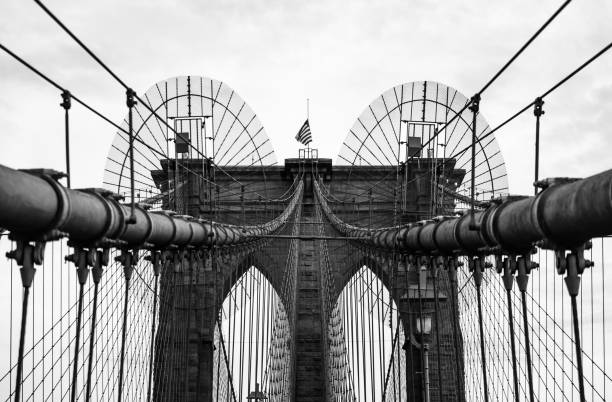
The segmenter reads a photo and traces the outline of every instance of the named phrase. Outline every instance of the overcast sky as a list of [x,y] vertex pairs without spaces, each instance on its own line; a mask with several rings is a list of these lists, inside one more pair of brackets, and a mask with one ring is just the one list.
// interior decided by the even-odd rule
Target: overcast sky
[[[222,80],[235,89],[260,117],[280,160],[297,155],[298,146],[293,137],[306,116],[306,97],[311,99],[311,127],[320,155],[335,159],[343,140],[358,115],[378,95],[393,86],[410,81],[435,80],[455,88],[469,96],[478,90],[488,79],[560,5],[561,1],[367,1],[110,1],[55,1],[46,4],[138,93],[143,93],[154,83],[176,75],[200,75]],[[481,112],[494,127],[612,40],[612,2],[603,0],[575,0],[520,58],[483,96]],[[605,119],[612,117],[612,52],[547,99],[542,124],[542,176],[584,176],[612,167],[610,126]],[[118,123],[125,115],[124,91],[31,1],[4,0],[0,1],[0,41]],[[58,92],[4,54],[0,54],[0,163],[13,167],[50,167],[64,170],[63,118]],[[105,158],[114,135],[113,128],[76,105],[72,112],[73,187],[101,185]],[[532,180],[534,118],[531,112],[499,132],[499,141],[507,163],[511,193],[529,192]]]

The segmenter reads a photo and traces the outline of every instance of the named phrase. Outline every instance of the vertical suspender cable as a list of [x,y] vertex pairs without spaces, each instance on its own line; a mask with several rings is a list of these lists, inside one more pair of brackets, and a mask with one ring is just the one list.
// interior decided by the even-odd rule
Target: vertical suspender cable
[[[188,364],[189,344],[190,333],[192,314],[191,314],[193,307],[193,297],[194,291],[193,287],[194,281],[194,267],[197,263],[195,251],[191,250],[188,254],[189,278],[189,282],[187,302],[187,307],[183,309],[187,317],[185,334],[184,359],[185,370],[184,379],[184,398],[188,400],[190,378],[189,371],[187,368]],[[214,334],[213,336],[213,347],[214,345]],[[213,335],[214,333],[214,323],[213,325]]]
[[417,284],[419,308],[418,315],[418,321],[420,329],[418,330],[420,338],[419,343],[421,362],[421,383],[422,389],[421,394],[424,402],[430,402],[429,397],[429,383],[427,370],[427,345],[425,345],[424,332],[425,331],[424,324],[422,292],[424,290],[421,284],[423,276],[427,274],[423,265],[423,261],[417,260],[416,268],[417,270]]
[[24,287],[22,307],[22,314],[20,334],[20,339],[18,357],[18,364],[16,378],[16,383],[14,395],[14,402],[21,402],[20,394],[21,394],[22,379],[23,365],[23,360],[25,337],[27,315],[29,295],[30,291],[30,286]]
[[249,277],[249,312],[248,335],[248,360],[247,383],[247,396],[251,391],[252,364],[253,340],[253,317],[254,313],[255,291],[255,278],[253,274],[254,270],[252,262],[251,262],[248,273]]
[[[34,267],[36,256],[35,246],[30,245],[28,242],[18,241],[16,249],[7,253],[7,257],[16,260],[21,267],[20,270],[23,288],[23,296],[19,346],[18,359],[14,397],[14,402],[20,402],[22,382],[25,337],[29,296],[31,286],[36,269]],[[42,261],[36,261],[38,264]]]
[[480,339],[481,359],[483,379],[483,384],[484,398],[485,402],[489,401],[487,378],[486,356],[486,352],[484,334],[481,293],[481,288],[483,276],[482,268],[482,259],[479,257],[472,260],[473,268],[473,276],[476,287],[477,299],[478,315]]
[[76,394],[79,353],[82,318],[83,308],[84,286],[87,281],[89,271],[87,257],[88,259],[87,252],[81,248],[76,247],[73,255],[66,257],[66,259],[73,262],[77,267],[77,271],[79,286],[79,294],[77,315],[75,341],[73,363],[73,370],[71,392],[71,401],[76,402]]
[[515,335],[512,300],[512,289],[514,281],[514,277],[513,272],[514,268],[512,265],[514,264],[514,260],[510,258],[506,258],[503,263],[503,280],[506,291],[507,299],[508,320],[511,344],[511,354],[513,374],[514,398],[516,402],[519,402],[519,389],[518,382],[517,361],[516,354]]
[[120,364],[118,390],[118,402],[121,402],[122,398],[123,386],[125,351],[125,347],[127,331],[128,301],[130,281],[133,270],[133,264],[135,263],[133,254],[129,251],[123,250],[121,256],[117,259],[122,263],[124,270],[125,286],[123,318],[122,331],[122,338],[120,360]]
[[529,335],[530,327],[528,321],[528,315],[526,293],[529,277],[528,275],[532,268],[532,263],[528,255],[519,257],[517,261],[517,270],[518,268],[517,283],[521,293],[522,309],[525,344],[526,360],[527,365],[526,369],[528,377],[529,393],[531,402],[535,401],[533,382],[531,351],[531,345]]
[[576,295],[572,295],[571,298],[572,312],[574,335],[574,340],[576,352],[576,365],[578,373],[578,377],[580,397],[581,402],[585,401],[584,379],[583,370],[582,355],[582,351],[580,337],[580,330],[578,318],[577,304]]
[[103,271],[102,269],[102,265],[106,265],[107,261],[105,260],[108,256],[108,249],[101,251],[96,251],[97,256],[92,269],[92,278],[94,282],[94,297],[92,309],[89,349],[88,364],[86,391],[86,402],[89,402],[91,398],[91,382],[92,378],[93,362],[95,339],[95,330],[97,315],[97,308],[99,285]]
[[[583,370],[582,351],[580,337],[580,326],[578,316],[577,301],[576,299],[580,289],[580,284],[581,280],[580,275],[585,267],[592,266],[592,262],[588,261],[583,261],[582,266],[578,260],[579,257],[577,252],[573,252],[566,256],[566,265],[565,270],[567,274],[564,280],[571,299],[572,314],[572,318],[574,334],[574,340],[576,355],[576,365],[579,388],[580,398],[581,402],[585,402],[584,375]],[[579,252],[584,252],[584,249]]]
[[525,344],[527,364],[528,382],[529,383],[530,401],[534,402],[533,376],[532,371],[532,366],[531,353],[530,349],[531,347],[529,338],[529,334],[530,328],[528,323],[527,312],[526,292],[522,291],[521,293],[523,316],[523,322],[525,338]]
[[151,257],[151,262],[153,266],[155,280],[154,281],[153,306],[151,332],[151,338],[149,356],[149,370],[147,392],[147,402],[151,401],[152,378],[153,370],[154,354],[155,332],[157,309],[157,304],[159,281],[159,276],[162,263],[160,253],[159,251],[153,251]]
[[364,272],[367,268],[362,265],[360,269],[359,287],[358,294],[360,298],[358,302],[356,294],[356,303],[359,302],[359,306],[361,311],[361,318],[360,322],[361,332],[361,351],[360,351],[362,359],[363,374],[363,378],[364,400],[367,394],[366,361],[365,340],[366,336],[365,327],[365,321],[364,302],[361,296],[364,292]]
[[[377,280],[377,296],[375,300],[377,307],[378,329],[379,349],[378,347],[379,357],[379,376],[381,387],[381,393],[384,393],[384,384],[385,380],[383,376],[385,375],[385,358],[386,354],[385,347],[385,331],[383,314],[384,310],[383,301],[384,303],[383,289],[383,285],[380,280]],[[382,266],[378,265],[378,273],[376,278],[383,278]]]
[[368,323],[368,330],[366,335],[369,337],[369,355],[370,377],[370,381],[372,400],[375,400],[375,393],[376,385],[374,369],[374,354],[373,335],[372,306],[372,295],[373,291],[372,286],[372,278],[373,276],[372,271],[369,267],[365,269],[364,274],[366,274],[367,281],[366,284],[365,292],[367,292],[367,298],[365,298],[366,294],[361,293],[361,298],[364,299],[364,306],[367,302],[367,309],[368,313],[366,316]]
[[240,366],[239,375],[239,400],[242,401],[243,389],[243,384],[244,360],[244,354],[245,324],[246,317],[245,310],[246,310],[245,303],[245,295],[246,291],[245,284],[247,273],[250,268],[250,258],[247,258],[248,263],[246,268],[246,272],[243,273],[241,278],[242,284],[242,289],[240,293],[241,297],[241,305],[239,322],[240,326],[239,347],[239,352],[238,361]]
[[[410,392],[412,400],[417,401],[419,397],[415,389],[415,379],[414,381],[415,373],[411,370],[409,370],[407,363],[405,368],[407,394]],[[405,327],[405,343],[404,347],[406,351],[406,363],[410,362],[410,365],[413,366],[414,364],[413,348],[411,344],[409,339],[411,335],[409,331],[410,331],[410,323],[406,329]],[[405,256],[405,266],[404,264],[405,272],[405,289],[409,289],[409,284],[408,277],[409,267],[411,263],[411,257]],[[410,386],[410,391],[408,389],[408,379],[411,375]],[[399,313],[398,316],[399,319]]]
[[352,277],[347,287],[347,294],[349,301],[349,312],[348,312],[351,325],[350,324],[351,353],[351,357],[353,369],[353,373],[357,374],[356,382],[357,386],[356,392],[360,399],[361,397],[361,388],[359,364],[359,358],[357,348],[358,344],[357,341],[358,337],[357,332],[357,315],[355,311],[355,305],[354,292],[356,284],[355,281],[355,276]]
[[439,273],[439,267],[437,262],[432,263],[434,302],[434,313],[436,336],[436,345],[437,365],[438,395],[440,400],[442,400],[442,393],[443,389],[442,382],[442,371],[441,350],[440,331],[439,308],[440,308],[439,301],[438,283]]
[[[398,337],[397,348],[397,379],[396,381],[399,392],[399,400],[402,400],[401,384],[402,380],[401,359],[401,348],[399,343],[399,339]],[[397,307],[396,320],[396,330],[399,337],[399,331],[403,330],[402,329],[400,309],[399,311],[400,306],[398,303]],[[403,257],[400,254],[398,261]],[[406,398],[409,392],[406,389]],[[396,283],[396,290],[398,287]],[[397,296],[397,289],[395,293]],[[398,301],[401,299],[398,297]]]

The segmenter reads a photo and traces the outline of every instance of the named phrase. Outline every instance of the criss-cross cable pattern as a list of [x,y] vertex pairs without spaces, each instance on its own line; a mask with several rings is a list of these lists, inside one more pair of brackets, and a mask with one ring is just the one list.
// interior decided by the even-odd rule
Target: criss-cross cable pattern
[[[417,384],[412,392],[420,393],[424,381],[423,366],[427,355],[427,387],[430,400],[449,400],[457,398],[468,400],[547,400],[559,397],[569,400],[583,396],[591,400],[605,400],[609,379],[605,371],[606,327],[604,283],[606,271],[585,270],[579,285],[580,297],[569,295],[566,286],[572,279],[562,281],[553,274],[555,266],[562,274],[565,254],[539,248],[530,267],[540,267],[537,271],[520,264],[521,260],[508,271],[506,262],[493,255],[485,258],[480,274],[475,267],[474,252],[464,251],[466,256],[452,270],[464,265],[453,275],[447,275],[449,266],[440,259],[447,251],[433,251],[434,261],[413,256],[425,252],[410,247],[424,247],[425,237],[416,245],[409,241],[412,231],[427,232],[422,226],[409,225],[404,228],[370,229],[344,223],[332,211],[331,205],[342,211],[342,204],[334,201],[323,184],[314,184],[329,222],[358,246],[352,253],[355,259],[372,260],[367,266],[371,269],[381,262],[388,267],[387,277],[401,277],[404,271],[412,271],[417,283],[408,284],[405,299],[411,299],[405,319],[407,325],[412,325],[412,343],[418,345],[419,317],[426,315],[430,321],[429,351],[416,351],[418,356],[406,356],[407,361],[413,360],[408,386]],[[597,267],[605,267],[606,237],[589,242],[585,256]],[[576,354],[577,333],[582,335],[581,364]],[[577,299],[578,316],[572,314],[571,298]],[[385,232],[395,232],[390,243],[385,236]],[[400,315],[405,301],[398,297]],[[460,390],[460,395],[447,393],[449,389]],[[397,288],[397,282],[390,280],[388,287]],[[395,262],[398,254],[405,264]],[[445,327],[455,328],[445,334]]]
[[[266,309],[291,301],[291,274],[284,278],[280,268],[263,259],[270,253],[269,240],[261,239],[259,235],[291,233],[298,202],[301,198],[303,184],[296,180],[292,185],[293,190],[284,200],[286,207],[281,214],[264,225],[239,227],[215,223],[208,228],[214,247],[198,248],[172,247],[160,255],[152,243],[128,254],[125,248],[115,251],[102,246],[83,249],[81,244],[67,246],[65,241],[51,241],[40,258],[43,265],[30,286],[31,298],[25,329],[31,330],[31,337],[23,337],[24,351],[18,360],[11,352],[2,381],[8,399],[16,398],[15,392],[21,393],[19,399],[48,400],[81,399],[101,400],[123,398],[130,400],[184,400],[197,391],[193,389],[201,370],[192,371],[189,366],[195,355],[201,356],[202,343],[208,342],[210,354],[216,351],[216,367],[209,367],[216,380],[210,382],[217,398],[237,399],[236,394],[246,392],[258,381],[263,385],[269,361],[267,350],[273,336],[269,325],[256,332],[256,325],[242,326],[242,331],[252,334],[256,347],[236,348],[232,343],[242,343],[231,325],[226,325],[223,332],[218,330],[223,321],[223,311],[218,319],[207,323],[219,307],[228,286],[250,288],[251,308],[250,313],[262,322],[271,322],[270,315],[276,315],[278,321],[287,321],[282,306],[276,313]],[[6,282],[10,297],[7,340],[11,346],[19,339],[19,311],[12,300],[18,297],[20,280],[12,269]],[[234,385],[232,378],[234,367],[231,362],[257,361],[247,370],[253,384],[240,380]],[[279,289],[283,281],[282,301],[262,275],[251,273],[256,261],[265,261],[268,275],[276,269],[272,282]],[[19,250],[22,240],[7,241],[5,236],[1,243],[6,252],[13,249]],[[70,251],[69,260],[77,266],[76,272],[63,261]],[[175,222],[174,239],[180,239],[179,227]],[[237,299],[233,290],[225,300]],[[210,282],[220,284],[207,292]],[[278,327],[277,336],[288,337]],[[287,374],[283,389],[289,389]],[[126,255],[135,259],[130,263],[125,260]],[[247,239],[257,232],[257,240]],[[193,226],[190,241],[195,241]],[[290,358],[284,367],[292,367]]]
[[[0,365],[0,393],[5,400],[301,401],[606,400],[611,386],[606,352],[610,347],[606,268],[612,217],[612,171],[580,180],[539,178],[540,120],[545,99],[612,48],[610,43],[491,130],[478,108],[485,92],[572,1],[566,0],[470,99],[449,86],[429,80],[398,85],[376,98],[358,118],[345,139],[336,166],[310,149],[279,167],[262,124],[248,105],[226,83],[197,76],[174,77],[156,84],[141,97],[40,0],[34,2],[124,89],[128,115],[119,125],[7,47],[0,49],[62,93],[68,189],[59,184],[61,173],[49,170],[15,171],[0,165],[0,248],[9,258],[0,282],[5,330],[0,336],[5,358]],[[71,99],[118,130],[107,159],[103,189],[70,190],[70,117]],[[508,197],[507,171],[494,134],[533,106],[535,118],[535,197]]]

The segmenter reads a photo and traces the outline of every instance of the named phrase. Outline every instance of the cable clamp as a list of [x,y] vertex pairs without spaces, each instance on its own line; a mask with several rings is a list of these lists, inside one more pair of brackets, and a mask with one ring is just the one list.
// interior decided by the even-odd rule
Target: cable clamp
[[61,95],[62,99],[62,103],[60,103],[60,106],[66,110],[69,110],[71,107],[71,99],[72,97],[70,91],[66,90],[64,90]]
[[537,97],[534,102],[534,116],[539,117],[545,113],[542,107],[543,107],[544,103],[545,103],[541,97]]
[[479,93],[473,95],[470,100],[470,106],[467,108],[474,113],[478,113],[479,111],[479,106],[481,99],[481,97]]
[[129,88],[127,88],[126,91],[126,104],[128,108],[133,108],[137,103],[136,99],[135,101],[136,93],[133,89]]

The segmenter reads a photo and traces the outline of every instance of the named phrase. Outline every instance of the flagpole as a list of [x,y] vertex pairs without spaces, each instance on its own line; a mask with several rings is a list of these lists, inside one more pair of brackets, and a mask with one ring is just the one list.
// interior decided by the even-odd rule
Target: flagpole
[[[307,123],[309,120],[309,98],[307,98]],[[310,151],[309,142],[307,145],[307,151],[309,158],[310,156]]]

